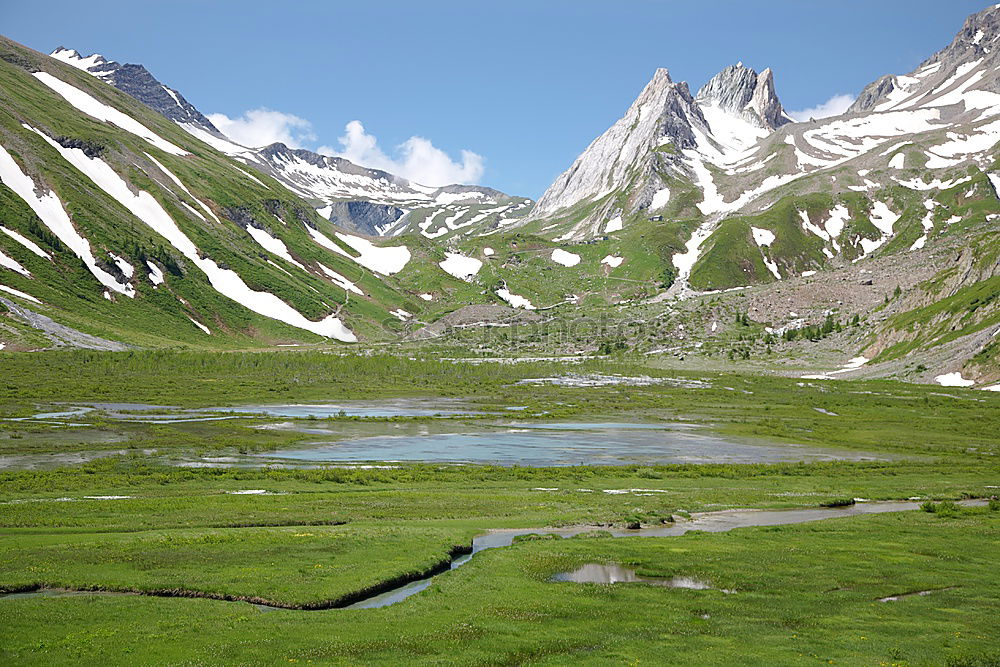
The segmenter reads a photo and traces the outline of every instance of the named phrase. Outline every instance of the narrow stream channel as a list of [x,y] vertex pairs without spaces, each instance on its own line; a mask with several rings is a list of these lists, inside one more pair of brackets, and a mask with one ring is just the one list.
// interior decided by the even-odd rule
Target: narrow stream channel
[[[492,530],[473,539],[471,552],[453,558],[445,571],[457,569],[469,561],[478,553],[485,550],[510,546],[516,537],[533,534],[569,537],[598,529],[610,533],[612,537],[663,537],[680,536],[689,531],[725,532],[738,528],[797,524],[834,518],[917,510],[920,503],[904,501],[861,502],[848,507],[832,508],[813,508],[782,510],[733,510],[696,514],[688,521],[631,530],[627,529],[580,526],[569,528],[500,529]],[[364,609],[386,607],[397,603],[429,587],[440,572],[433,575],[414,580],[348,605],[333,604],[295,611],[311,611],[327,609]],[[39,596],[52,596],[94,594],[136,595],[144,593],[103,591],[82,591],[43,588],[38,590],[0,595],[0,600]],[[259,609],[289,611],[289,608],[253,602]],[[964,506],[981,506],[987,503],[983,500],[969,500],[958,503]],[[212,597],[192,592],[191,597]],[[188,597],[174,591],[172,597]]]

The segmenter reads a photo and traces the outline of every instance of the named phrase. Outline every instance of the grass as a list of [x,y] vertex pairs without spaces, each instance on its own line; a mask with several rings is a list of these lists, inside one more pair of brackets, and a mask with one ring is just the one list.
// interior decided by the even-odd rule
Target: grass
[[1000,308],[996,305],[1000,291],[1000,276],[983,280],[962,288],[950,296],[938,300],[928,305],[905,312],[892,318],[888,323],[888,328],[908,334],[904,339],[883,351],[878,359],[887,360],[901,357],[909,352],[920,348],[936,346],[996,325],[1000,322]]
[[[488,414],[518,404],[516,419],[690,421],[731,436],[871,452],[884,460],[817,463],[536,467],[414,464],[383,468],[193,468],[170,465],[180,460],[301,445],[304,435],[249,428],[267,419],[164,425],[123,424],[94,413],[72,418],[93,426],[59,429],[23,422],[0,422],[0,453],[9,459],[99,447],[82,435],[115,436],[113,447],[133,452],[79,465],[0,471],[0,587],[13,590],[43,586],[195,595],[221,599],[121,596],[38,597],[0,600],[0,660],[20,663],[247,662],[561,664],[569,660],[593,664],[729,661],[751,663],[876,662],[931,664],[990,651],[997,640],[988,613],[997,583],[987,563],[998,530],[997,513],[935,504],[936,511],[661,539],[604,539],[599,532],[574,540],[526,540],[508,549],[485,552],[400,605],[367,611],[261,611],[237,600],[252,599],[288,606],[327,606],[434,569],[481,531],[501,527],[655,524],[674,516],[733,507],[782,508],[845,504],[855,498],[951,500],[989,495],[1000,471],[996,461],[1000,406],[994,396],[884,381],[800,383],[789,379],[709,373],[681,374],[651,369],[628,357],[583,362],[572,371],[667,377],[666,383],[642,387],[571,387],[518,385],[518,379],[564,374],[567,367],[549,363],[459,365],[433,358],[321,353],[61,352],[0,357],[0,413],[17,417],[63,403],[124,400],[179,406],[383,398],[395,396],[458,397]],[[598,586],[547,583],[550,574],[588,562],[620,562],[650,576],[692,575],[740,592],[681,591],[636,585]],[[347,436],[389,429],[486,429],[513,417],[485,415],[448,418],[336,418],[306,421]],[[873,602],[877,597],[930,588],[945,590],[892,603]],[[262,488],[268,495],[232,494]],[[841,416],[821,415],[817,405]]]
[[[262,612],[247,605],[201,600],[124,597],[32,598],[0,601],[0,616],[8,633],[3,645],[5,659],[23,664],[69,662],[84,664],[141,662],[246,663],[283,661],[337,664],[563,664],[570,660],[587,664],[829,664],[889,664],[930,665],[965,659],[995,659],[998,637],[993,618],[1000,585],[992,569],[992,545],[1000,536],[1000,516],[983,509],[946,517],[921,512],[831,520],[819,523],[657,539],[575,539],[524,541],[512,547],[478,554],[469,565],[440,577],[429,589],[399,605],[377,610],[310,612]],[[673,590],[636,584],[598,585],[547,582],[550,575],[590,562],[620,562],[647,576],[692,575],[738,592]],[[881,604],[877,598],[930,589],[932,593]],[[292,581],[307,580],[315,572],[296,574]],[[317,558],[303,549],[301,564]]]

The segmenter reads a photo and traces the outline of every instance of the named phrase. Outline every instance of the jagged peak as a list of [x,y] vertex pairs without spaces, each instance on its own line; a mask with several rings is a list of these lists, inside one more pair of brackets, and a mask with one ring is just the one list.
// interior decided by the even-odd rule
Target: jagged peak
[[649,81],[636,99],[633,106],[646,104],[652,99],[661,97],[669,91],[684,88],[681,90],[686,91],[687,87],[683,82],[679,84],[674,82],[670,76],[669,71],[665,68],[657,68]]
[[740,62],[727,67],[713,77],[699,91],[695,99],[702,106],[714,105],[729,113],[742,117],[764,128],[773,129],[790,122],[779,101],[775,89],[773,70],[768,67],[759,73]]
[[50,56],[79,69],[90,72],[97,66],[110,64],[108,60],[101,54],[94,53],[84,58],[79,52],[74,49],[68,49],[63,46],[59,46],[49,54]]
[[650,83],[659,82],[672,83],[672,80],[670,76],[668,68],[658,67],[655,71]]
[[176,90],[167,86],[154,77],[144,65],[110,61],[100,54],[92,54],[84,58],[74,49],[58,46],[49,56],[83,71],[111,85],[138,100],[170,119],[183,125],[192,124],[219,138],[224,138],[223,134],[199,111]]

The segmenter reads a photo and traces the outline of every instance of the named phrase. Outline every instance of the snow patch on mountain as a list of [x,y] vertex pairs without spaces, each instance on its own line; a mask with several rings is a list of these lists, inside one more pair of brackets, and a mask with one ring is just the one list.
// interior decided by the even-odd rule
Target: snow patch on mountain
[[901,216],[891,211],[886,203],[878,201],[873,203],[869,216],[869,220],[881,233],[881,237],[877,239],[869,239],[861,236],[858,240],[863,250],[862,256],[855,259],[855,263],[863,257],[869,255],[888,241],[892,236],[895,223],[899,220]]
[[349,292],[353,292],[359,295],[364,295],[364,293],[356,284],[340,274],[321,263],[318,264],[323,273],[335,284]]
[[189,153],[161,137],[138,121],[116,109],[98,100],[87,93],[57,78],[46,72],[35,72],[33,76],[62,97],[76,109],[98,120],[111,123],[122,129],[143,139],[165,152],[177,155],[188,155]]
[[496,294],[513,308],[521,308],[527,310],[534,310],[537,308],[526,298],[511,292],[505,287],[497,290]]
[[670,192],[669,188],[661,188],[654,193],[649,208],[654,211],[666,206],[670,199]]
[[292,257],[283,241],[273,236],[263,229],[248,225],[246,228],[247,233],[263,248],[305,271],[306,267]]
[[19,243],[34,254],[44,259],[51,260],[51,255],[40,247],[33,241],[16,231],[0,225],[0,231]]
[[478,259],[451,252],[445,252],[446,259],[438,263],[440,268],[450,275],[454,277],[467,282],[472,280],[478,273],[482,266],[482,261]]
[[164,283],[164,274],[161,268],[147,259],[146,264],[149,270],[148,278],[155,288],[159,285]]
[[581,259],[579,255],[557,248],[552,251],[551,256],[551,260],[566,267],[573,267],[580,263]]
[[359,253],[359,257],[352,257],[358,264],[383,275],[391,275],[402,271],[411,258],[410,250],[404,245],[400,246],[380,247],[366,239],[339,232],[335,234],[339,239]]
[[624,260],[624,258],[620,256],[613,255],[609,255],[604,257],[601,261],[602,264],[605,264],[612,268],[616,268],[622,264]]
[[938,375],[934,379],[940,386],[947,387],[972,387],[975,383],[973,380],[965,379],[959,371]]
[[357,338],[338,318],[332,315],[318,322],[308,320],[303,315],[273,294],[251,289],[235,271],[221,268],[215,261],[203,255],[152,195],[143,190],[133,191],[125,180],[99,157],[91,158],[80,149],[63,147],[41,131],[28,127],[40,136],[67,161],[154,231],[163,237],[188,260],[204,272],[213,288],[220,293],[256,313],[314,333],[321,336],[334,338],[344,342],[356,342]]
[[207,335],[211,335],[212,333],[210,329],[201,323],[192,318],[188,315],[188,319],[197,327]]
[[76,230],[57,195],[52,191],[39,195],[34,181],[23,172],[4,147],[0,146],[0,180],[26,202],[47,228],[65,245],[80,258],[102,285],[119,293],[134,297],[136,288],[126,283],[121,283],[113,276],[99,266],[92,252],[89,241]]
[[12,270],[26,277],[31,278],[31,273],[15,260],[7,255],[0,249],[0,267]]
[[751,227],[751,230],[754,240],[759,247],[770,246],[773,244],[776,238],[774,233],[769,230],[755,227]]
[[24,299],[37,304],[42,304],[42,301],[27,293],[5,285],[0,285],[0,290],[16,297]]

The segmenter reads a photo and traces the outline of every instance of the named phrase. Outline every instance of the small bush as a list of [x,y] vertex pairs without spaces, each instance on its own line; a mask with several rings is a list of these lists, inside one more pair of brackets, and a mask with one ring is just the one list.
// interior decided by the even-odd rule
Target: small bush
[[921,509],[926,512],[933,513],[942,516],[949,517],[958,515],[962,510],[954,501],[943,501],[939,503],[935,503],[931,501],[927,501],[921,505]]
[[821,507],[835,508],[838,507],[847,507],[852,506],[857,502],[852,498],[839,498],[841,499],[836,499],[826,502],[820,504]]
[[946,661],[946,667],[1000,667],[1000,653],[980,653],[978,654],[967,654],[949,657]]
[[544,534],[530,533],[532,534],[521,535],[514,537],[512,543],[516,544],[523,542],[553,540],[562,539],[560,535],[554,534]]
[[583,539],[606,538],[614,537],[611,532],[603,530],[593,530],[574,535],[573,538],[576,539],[578,538]]

